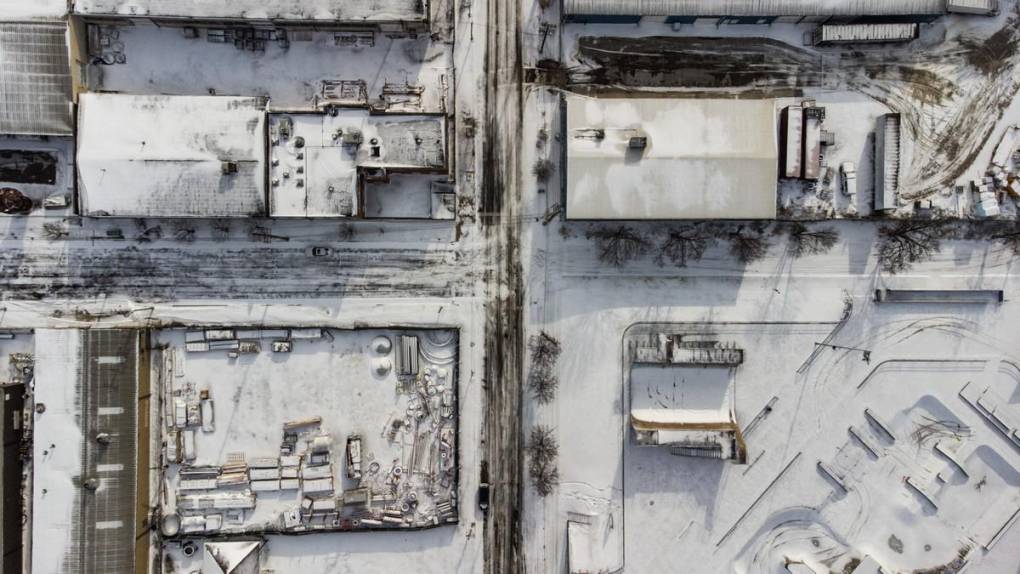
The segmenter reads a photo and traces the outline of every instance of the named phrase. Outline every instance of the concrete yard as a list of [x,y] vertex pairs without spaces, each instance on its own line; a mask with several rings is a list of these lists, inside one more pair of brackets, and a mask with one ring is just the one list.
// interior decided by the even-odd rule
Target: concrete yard
[[[153,342],[160,350],[153,364],[164,397],[162,419],[168,497],[162,513],[204,517],[208,525],[215,515],[220,525],[196,528],[213,533],[266,533],[311,530],[352,530],[374,528],[425,528],[456,520],[457,493],[456,460],[457,334],[454,330],[414,331],[361,330],[350,332],[316,329],[235,330],[241,344],[258,346],[231,359],[228,351],[186,352],[184,339],[202,331],[162,331]],[[255,494],[255,506],[240,513],[204,514],[191,511],[184,500],[198,496],[224,497]],[[212,473],[213,484],[206,487],[204,479],[191,479],[192,487],[184,487],[182,473],[226,465],[233,461],[247,462],[249,469],[240,484],[226,483],[227,468]],[[296,518],[303,499],[331,500],[333,509],[302,520]],[[403,336],[417,340],[413,368],[406,366],[410,379],[402,375],[399,342]],[[190,402],[203,405],[197,429],[189,422],[185,431],[178,409]],[[345,447],[352,436],[359,441],[356,476],[345,462]],[[295,427],[292,446],[286,448],[285,422],[306,421]],[[383,509],[399,508],[406,507],[398,520],[383,520]],[[324,466],[310,466],[315,452],[324,452]],[[284,455],[304,459],[289,470]],[[318,436],[325,443],[321,451],[309,442]],[[415,389],[415,378],[424,377],[420,396]],[[312,491],[311,484],[326,478],[327,485]],[[300,381],[304,392],[294,393],[295,381]],[[291,352],[273,348],[288,343]]]

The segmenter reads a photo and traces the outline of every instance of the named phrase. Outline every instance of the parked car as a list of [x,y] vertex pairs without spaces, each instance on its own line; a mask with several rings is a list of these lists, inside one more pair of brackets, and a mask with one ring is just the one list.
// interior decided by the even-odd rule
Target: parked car
[[317,257],[325,257],[330,255],[331,251],[329,247],[319,246],[316,246],[309,248],[308,252],[310,256]]
[[490,501],[490,489],[488,473],[487,461],[481,461],[480,483],[478,489],[478,504],[483,513],[486,513],[489,507]]
[[844,195],[850,198],[854,198],[857,193],[856,168],[854,162],[843,162],[840,167],[842,186],[842,191]]

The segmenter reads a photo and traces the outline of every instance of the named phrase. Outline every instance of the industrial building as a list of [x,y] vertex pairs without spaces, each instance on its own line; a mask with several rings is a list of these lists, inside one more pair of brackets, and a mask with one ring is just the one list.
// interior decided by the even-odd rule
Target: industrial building
[[68,0],[0,0],[0,21],[60,21],[68,14]]
[[356,0],[280,0],[270,3],[257,0],[74,0],[74,14],[93,20],[102,19],[127,18],[151,21],[159,24],[208,25],[228,23],[245,23],[253,25],[293,26],[328,28],[354,26],[414,26],[427,24],[429,0],[379,0],[372,2]]
[[694,23],[698,21],[709,21],[730,24],[759,24],[839,21],[848,23],[859,22],[931,22],[947,13],[947,0],[677,0],[564,0],[564,13],[568,21],[587,23],[635,23],[648,18],[675,24]]
[[259,98],[202,96],[153,96],[106,94],[83,94],[80,99],[77,162],[81,214],[89,216],[157,217],[246,217],[265,215],[265,101]]
[[[446,171],[446,117],[440,114],[374,114],[364,108],[331,108],[327,112],[267,113],[265,99],[243,97],[86,94],[81,96],[77,160],[80,210],[86,216],[147,217],[374,217],[451,219],[454,213],[453,189],[443,183]],[[386,185],[396,178],[402,185]]]
[[20,574],[24,572],[26,539],[24,526],[27,520],[26,514],[30,507],[25,496],[26,474],[29,441],[31,435],[26,408],[33,380],[33,338],[31,332],[19,331],[1,331],[0,336],[0,425],[0,440],[3,446],[3,455],[0,464],[0,555],[0,574]]
[[774,100],[591,98],[568,94],[565,99],[566,133],[565,205],[567,218],[588,220],[697,219],[768,219],[776,217],[779,155],[777,141],[777,117]]
[[148,500],[148,465],[138,462],[147,458],[148,444],[147,417],[141,420],[137,413],[148,411],[148,400],[138,393],[147,383],[143,345],[139,331],[103,329],[67,330],[36,330],[35,335],[35,372],[33,429],[33,484],[31,529],[32,549],[32,572],[64,573],[145,572],[148,564],[148,545],[145,536],[147,515],[135,513],[137,500]]
[[270,215],[276,217],[340,217],[393,216],[423,218],[452,218],[451,190],[440,186],[422,189],[407,182],[394,186],[385,185],[393,178],[403,175],[443,174],[446,170],[446,124],[444,115],[375,115],[363,108],[334,108],[329,113],[271,114],[269,119],[270,141]]
[[743,361],[743,350],[733,345],[697,335],[667,334],[644,335],[633,347],[630,365],[630,420],[637,445],[667,447],[673,455],[732,460],[741,463],[746,462],[746,448],[741,430],[736,421],[734,378],[735,371]]
[[69,136],[73,133],[72,108],[72,83],[66,22],[35,19],[27,21],[3,21],[4,12],[0,12],[0,84],[2,91],[0,98],[0,135]]

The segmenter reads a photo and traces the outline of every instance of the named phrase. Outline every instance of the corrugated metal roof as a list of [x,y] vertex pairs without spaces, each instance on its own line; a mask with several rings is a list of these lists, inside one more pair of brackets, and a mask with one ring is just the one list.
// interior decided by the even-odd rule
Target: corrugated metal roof
[[946,0],[564,0],[564,12],[569,15],[694,16],[859,16],[882,15],[918,15],[941,14],[946,12]]
[[918,33],[918,25],[914,23],[880,23],[878,24],[838,24],[832,25],[826,24],[821,26],[817,38],[820,42],[852,42],[859,41],[868,42],[909,40],[915,38]]
[[426,19],[428,2],[424,0],[277,0],[270,2],[263,0],[75,0],[74,13],[83,15],[199,19],[280,20],[302,20],[346,22],[418,21]]
[[0,23],[0,134],[70,135],[72,131],[71,100],[71,81],[67,40],[67,29],[65,23]]

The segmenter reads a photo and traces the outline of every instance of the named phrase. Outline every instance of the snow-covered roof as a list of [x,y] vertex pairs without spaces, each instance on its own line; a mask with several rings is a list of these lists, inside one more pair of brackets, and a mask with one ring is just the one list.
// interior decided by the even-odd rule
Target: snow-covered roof
[[[270,215],[285,217],[330,217],[360,215],[365,207],[360,202],[361,170],[368,168],[401,172],[437,172],[446,168],[445,118],[441,115],[393,114],[372,114],[366,109],[348,108],[336,110],[335,114],[272,114],[270,119],[271,167]],[[289,125],[290,136],[281,135],[281,124]],[[301,141],[301,147],[295,146],[295,141]]]
[[65,17],[68,11],[68,0],[0,0],[0,21],[52,20],[60,20]]
[[732,390],[730,368],[680,367],[664,367],[660,365],[634,365],[631,372],[631,413],[633,422],[638,426],[661,427],[703,426],[707,428],[727,425],[734,420],[734,398]]
[[71,98],[71,69],[69,63],[66,23],[61,22],[0,22],[0,134],[52,135],[70,135],[72,131]]
[[[83,443],[84,438],[78,405],[80,388],[78,370],[82,344],[79,330],[35,330],[34,401],[45,406],[44,412],[35,414],[33,449],[32,572],[64,573],[64,564],[67,556],[77,552],[77,545],[70,525],[72,513],[80,513],[82,487],[76,479],[81,473]],[[50,444],[58,444],[60,448],[50,449]]]
[[351,22],[424,21],[427,17],[428,0],[276,0],[269,2],[262,0],[75,0],[74,13],[89,16],[111,16],[188,19],[193,20],[284,20],[330,22]]
[[264,152],[265,148],[265,100],[252,97],[83,94],[80,99],[77,164],[82,213],[86,215],[105,215],[135,217],[243,217],[265,214]]
[[204,547],[202,574],[258,574],[260,564],[259,553],[264,543],[258,539],[251,541],[235,541],[205,542]]
[[[598,99],[567,95],[567,216],[572,219],[613,220],[664,219],[768,219],[776,216],[778,173],[778,154],[775,105],[773,100],[655,99]],[[630,147],[632,138],[645,138],[645,149]]]
[[[98,329],[94,330],[46,329],[35,331],[35,403],[44,407],[35,411],[33,429],[32,571],[65,574],[76,572],[131,572],[135,562],[136,489],[138,420],[137,409],[139,330]],[[96,439],[105,434],[109,441],[103,445]]]
[[946,0],[564,0],[564,13],[570,15],[629,15],[652,16],[864,16],[887,15],[923,15],[942,14],[946,12]]

